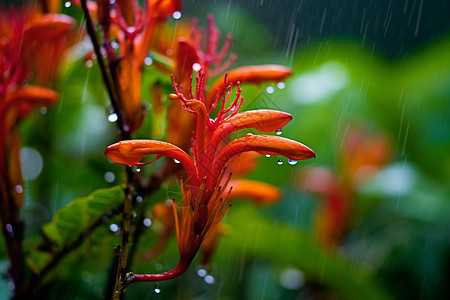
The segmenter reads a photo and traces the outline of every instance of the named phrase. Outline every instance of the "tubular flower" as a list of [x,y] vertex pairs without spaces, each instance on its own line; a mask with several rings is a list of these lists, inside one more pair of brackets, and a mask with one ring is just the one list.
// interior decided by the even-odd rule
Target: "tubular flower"
[[[136,131],[140,126],[144,116],[141,95],[141,79],[144,62],[152,43],[156,26],[163,21],[174,12],[181,9],[181,0],[146,0],[144,10],[138,5],[138,1],[115,1],[111,10],[109,0],[97,1],[99,5],[92,1],[87,2],[87,6],[91,14],[97,18],[102,27],[104,38],[104,42],[103,46],[106,52],[115,80],[119,87],[120,107],[119,111],[123,111],[123,118],[127,127],[127,131],[132,132]],[[115,48],[118,48],[118,55],[116,54]],[[115,44],[119,45],[117,47],[113,46]]]
[[316,213],[314,226],[318,240],[325,246],[334,251],[338,247],[343,235],[348,228],[354,209],[354,200],[359,187],[364,181],[373,176],[389,161],[392,153],[391,144],[387,137],[380,135],[371,135],[366,130],[359,128],[350,128],[343,143],[343,149],[337,159],[338,163],[338,172],[336,173],[324,167],[319,167],[303,170],[300,182],[300,184],[305,186],[306,190],[319,196],[322,200]]
[[[173,85],[176,93],[169,96],[174,100],[179,100],[184,110],[194,115],[195,119],[195,124],[191,141],[192,155],[188,155],[184,150],[170,143],[152,140],[131,140],[121,141],[106,148],[105,155],[114,161],[129,165],[137,165],[148,164],[164,156],[177,160],[185,168],[186,176],[181,178],[181,189],[183,201],[181,220],[178,220],[175,202],[173,205],[180,258],[179,265],[173,270],[162,274],[140,275],[133,275],[129,281],[150,281],[170,279],[180,275],[187,269],[204,240],[216,227],[230,207],[229,198],[232,188],[229,184],[231,173],[225,167],[229,160],[239,154],[250,151],[256,151],[262,154],[281,155],[293,160],[309,159],[315,157],[315,153],[305,145],[292,140],[276,136],[247,134],[246,136],[228,142],[228,136],[232,133],[242,129],[250,128],[265,132],[272,132],[284,126],[291,120],[292,116],[284,112],[272,110],[257,110],[238,113],[243,100],[239,83],[235,99],[230,100],[230,94],[223,96],[220,110],[215,118],[210,117],[211,109],[207,109],[204,94],[204,72],[198,76],[194,94],[191,86],[188,92],[190,99],[185,98],[173,79]],[[153,161],[144,163],[140,160],[147,155],[157,155]]]
[[[18,122],[29,114],[34,106],[48,106],[57,102],[59,95],[54,91],[44,87],[27,85],[30,77],[39,83],[48,83],[55,73],[66,44],[65,36],[74,23],[73,19],[67,16],[54,14],[42,14],[35,9],[28,7],[20,10],[12,9],[7,9],[0,11],[0,140],[0,181],[3,199],[8,198],[7,193],[15,196],[16,207],[20,207],[22,195],[18,194],[13,187],[21,184],[20,165],[18,157],[18,152],[20,148],[19,139],[14,130]],[[2,213],[6,214],[8,207],[13,210],[14,204],[6,204]]]
[[[178,44],[173,64],[174,68],[174,77],[180,86],[190,86],[189,78],[192,76],[193,72],[201,70],[203,74],[202,79],[204,81],[203,86],[208,86],[208,81],[210,77],[222,74],[231,67],[237,56],[234,54],[228,54],[231,45],[232,37],[231,33],[227,33],[223,46],[219,49],[220,32],[215,24],[213,16],[209,15],[207,18],[207,28],[205,34],[198,26],[198,19],[192,22],[190,33],[188,37],[182,37],[178,38]],[[204,104],[208,112],[214,109],[218,99],[222,98],[231,86],[236,86],[237,82],[257,84],[274,81],[278,82],[283,80],[290,76],[292,72],[289,68],[277,65],[263,65],[259,66],[244,66],[229,71],[227,78],[221,77],[214,82],[205,94],[205,99]],[[168,141],[175,143],[185,150],[189,148],[189,140],[185,138],[190,135],[191,127],[185,125],[190,123],[191,119],[189,115],[182,114],[182,108],[177,105],[171,105],[168,113],[170,121],[168,125]],[[180,90],[186,98],[192,98],[188,93],[188,89]],[[227,85],[223,85],[224,80],[227,80]],[[207,47],[201,47],[204,43]],[[178,134],[181,132],[185,134]]]

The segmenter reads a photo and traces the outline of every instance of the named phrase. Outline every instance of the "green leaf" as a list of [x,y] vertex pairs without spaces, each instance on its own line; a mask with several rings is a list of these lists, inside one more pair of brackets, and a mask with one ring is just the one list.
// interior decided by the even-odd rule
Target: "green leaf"
[[287,264],[302,270],[307,277],[315,280],[335,291],[344,299],[391,299],[388,295],[378,286],[367,272],[338,256],[327,251],[319,246],[308,232],[299,230],[292,227],[258,215],[255,209],[249,207],[234,209],[228,213],[227,220],[234,228],[233,232],[223,241],[228,246],[239,252],[245,251],[246,255],[263,258],[276,264]]
[[88,196],[74,199],[70,204],[58,210],[54,216],[53,220],[49,223],[43,226],[43,231],[47,238],[59,247],[60,249],[74,241],[81,235],[88,230],[103,216],[109,212],[118,208],[123,203],[124,197],[124,191],[122,186],[115,186],[115,187],[97,190]]

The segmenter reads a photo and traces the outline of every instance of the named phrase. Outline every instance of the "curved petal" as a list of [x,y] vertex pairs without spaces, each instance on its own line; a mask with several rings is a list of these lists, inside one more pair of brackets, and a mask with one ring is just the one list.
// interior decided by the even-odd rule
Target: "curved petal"
[[293,160],[304,160],[306,159],[315,158],[315,154],[313,150],[300,143],[283,137],[266,135],[255,135],[249,134],[244,137],[240,138],[229,143],[217,156],[214,163],[214,168],[215,172],[219,173],[230,158],[240,153],[248,151],[257,151],[263,154],[277,155],[281,155]]
[[270,184],[252,180],[240,179],[230,181],[229,186],[232,186],[232,189],[230,193],[230,198],[233,199],[242,197],[248,199],[252,202],[259,205],[263,205],[272,204],[280,201],[282,194],[280,189]]
[[192,184],[197,183],[198,179],[196,168],[188,154],[178,147],[172,144],[164,142],[152,140],[124,140],[109,146],[105,150],[105,156],[116,162],[128,165],[141,165],[140,161],[144,156],[156,154],[157,155],[157,159],[162,156],[166,156],[178,160],[184,167]]
[[211,142],[211,143],[215,149],[225,137],[231,133],[241,129],[250,128],[263,132],[271,132],[281,128],[293,119],[290,114],[284,112],[272,110],[253,110],[239,113],[228,119],[215,130]]
[[49,106],[55,104],[59,99],[59,94],[53,90],[37,86],[29,86],[25,87],[22,87],[17,90],[8,96],[6,101],[2,107],[0,104],[0,116],[3,118],[9,108],[15,107],[19,109],[19,114],[21,118],[25,117],[31,110],[31,109],[37,105],[42,105]]
[[[247,66],[241,67],[234,69],[227,74],[227,83],[234,85],[239,81],[241,83],[252,83],[257,84],[268,81],[281,81],[283,80],[292,74],[292,71],[287,67],[279,65],[261,65],[257,66]],[[214,83],[209,92],[206,98],[206,106],[208,110],[215,100],[222,96],[226,88],[224,84],[224,79],[225,78],[221,77]]]

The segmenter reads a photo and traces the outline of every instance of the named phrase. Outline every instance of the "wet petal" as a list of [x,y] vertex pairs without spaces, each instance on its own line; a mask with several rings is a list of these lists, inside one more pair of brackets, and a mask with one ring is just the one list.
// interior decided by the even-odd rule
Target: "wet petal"
[[303,160],[313,158],[315,158],[315,154],[313,150],[298,142],[285,138],[277,136],[261,135],[247,135],[244,137],[230,142],[216,157],[214,165],[215,171],[219,173],[230,158],[240,153],[248,151],[257,151],[263,154],[277,155],[281,155],[293,160]]
[[41,87],[35,86],[28,86],[20,88],[13,93],[9,95],[6,103],[4,108],[0,109],[0,114],[6,113],[9,108],[15,107],[19,109],[19,114],[21,118],[26,117],[33,107],[40,105],[50,106],[56,103],[59,99],[59,94],[53,90]]
[[[237,82],[244,83],[251,83],[258,84],[264,82],[270,81],[274,81],[278,82],[284,80],[293,73],[288,67],[277,65],[260,65],[258,66],[246,66],[237,68],[229,72],[227,80],[228,84],[236,85]],[[222,77],[217,80],[213,85],[210,90],[207,96],[207,108],[209,109],[213,102],[217,97],[221,97],[225,91],[224,78]]]
[[262,132],[273,132],[287,124],[293,117],[289,114],[284,112],[272,110],[254,110],[240,113],[237,114],[227,120],[215,130],[213,138],[211,142],[215,147],[228,135],[231,133],[241,129],[250,128],[258,130]]
[[280,201],[282,194],[280,189],[270,184],[265,183],[257,181],[241,179],[230,181],[229,186],[233,187],[229,196],[233,199],[238,198],[245,198],[251,201],[256,204],[266,205],[267,204],[272,204]]
[[190,179],[191,183],[198,181],[196,170],[192,161],[188,154],[176,146],[172,144],[164,142],[152,140],[128,140],[124,141],[121,141],[107,147],[105,151],[105,156],[116,162],[128,165],[141,165],[140,161],[144,156],[157,154],[157,159],[162,156],[166,156],[178,160],[184,167]]

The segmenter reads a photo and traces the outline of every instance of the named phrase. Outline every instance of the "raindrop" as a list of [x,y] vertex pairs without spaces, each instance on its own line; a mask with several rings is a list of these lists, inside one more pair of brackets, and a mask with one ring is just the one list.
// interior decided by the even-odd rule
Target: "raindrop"
[[109,228],[110,228],[110,229],[113,233],[117,233],[119,230],[119,226],[116,224],[111,224]]
[[116,41],[112,41],[111,43],[111,47],[114,49],[118,49],[119,47],[119,43]]
[[200,71],[201,67],[202,66],[198,63],[194,63],[192,66],[193,70],[197,72]]
[[160,294],[161,292],[161,288],[157,285],[156,284],[154,290],[156,294]]
[[280,159],[282,158],[278,159],[277,163],[278,165],[282,165],[283,163],[282,159]]
[[173,159],[173,160],[176,164],[180,164],[180,161],[176,159]]
[[7,231],[9,236],[12,237],[14,236],[14,232],[13,227],[12,225],[8,223],[5,227],[6,227],[6,231]]
[[139,172],[142,170],[140,168],[136,168],[136,172],[140,173]]
[[278,134],[278,136],[282,134],[282,130],[281,129],[277,129],[275,132],[277,136]]
[[137,196],[136,199],[137,202],[140,203],[144,200],[143,199],[142,196]]
[[207,275],[204,277],[204,281],[208,284],[214,284],[215,280],[215,278],[211,275]]
[[47,108],[44,106],[43,105],[40,109],[40,113],[43,115],[45,115],[47,112]]
[[301,271],[296,269],[290,268],[282,273],[280,277],[280,284],[285,288],[289,290],[296,290],[300,288],[304,283],[304,275]]
[[146,217],[143,221],[144,226],[149,227],[150,227],[152,223],[151,219],[147,218]]
[[152,65],[153,61],[153,59],[151,57],[147,56],[144,60],[144,64],[148,66]]
[[135,218],[137,217],[137,214],[134,210],[132,213],[132,217]]
[[15,290],[15,285],[13,281],[9,281],[8,284],[8,288],[11,290]]
[[115,0],[110,0],[110,3],[111,5],[115,3]]
[[283,82],[279,82],[278,81],[277,86],[279,89],[284,89],[285,87],[285,83]]
[[270,158],[272,156],[269,154],[264,155],[268,158]]
[[288,159],[288,163],[291,165],[295,165],[299,162],[296,160]]
[[197,271],[197,275],[200,277],[205,277],[207,275],[207,271],[204,269],[200,269]]
[[72,3],[70,1],[66,1],[65,3],[65,7],[67,8],[71,7]]
[[20,185],[16,185],[15,188],[16,192],[20,194],[23,193],[23,187]]
[[273,94],[275,90],[274,89],[272,86],[268,86],[267,88],[266,86],[266,92],[269,94]]
[[183,14],[179,11],[175,11],[172,15],[172,17],[176,20],[180,19],[182,15]]
[[111,113],[107,118],[109,122],[113,123],[117,121],[118,119],[118,115],[115,113]]
[[27,180],[31,180],[37,177],[41,172],[43,168],[43,159],[40,153],[36,149],[29,147],[22,147],[20,150],[20,157],[21,167],[23,178]]
[[110,172],[106,172],[104,176],[104,178],[107,182],[112,183],[115,179],[115,177],[114,173]]
[[91,60],[87,60],[85,63],[86,67],[90,68],[91,67],[93,66],[93,61]]

